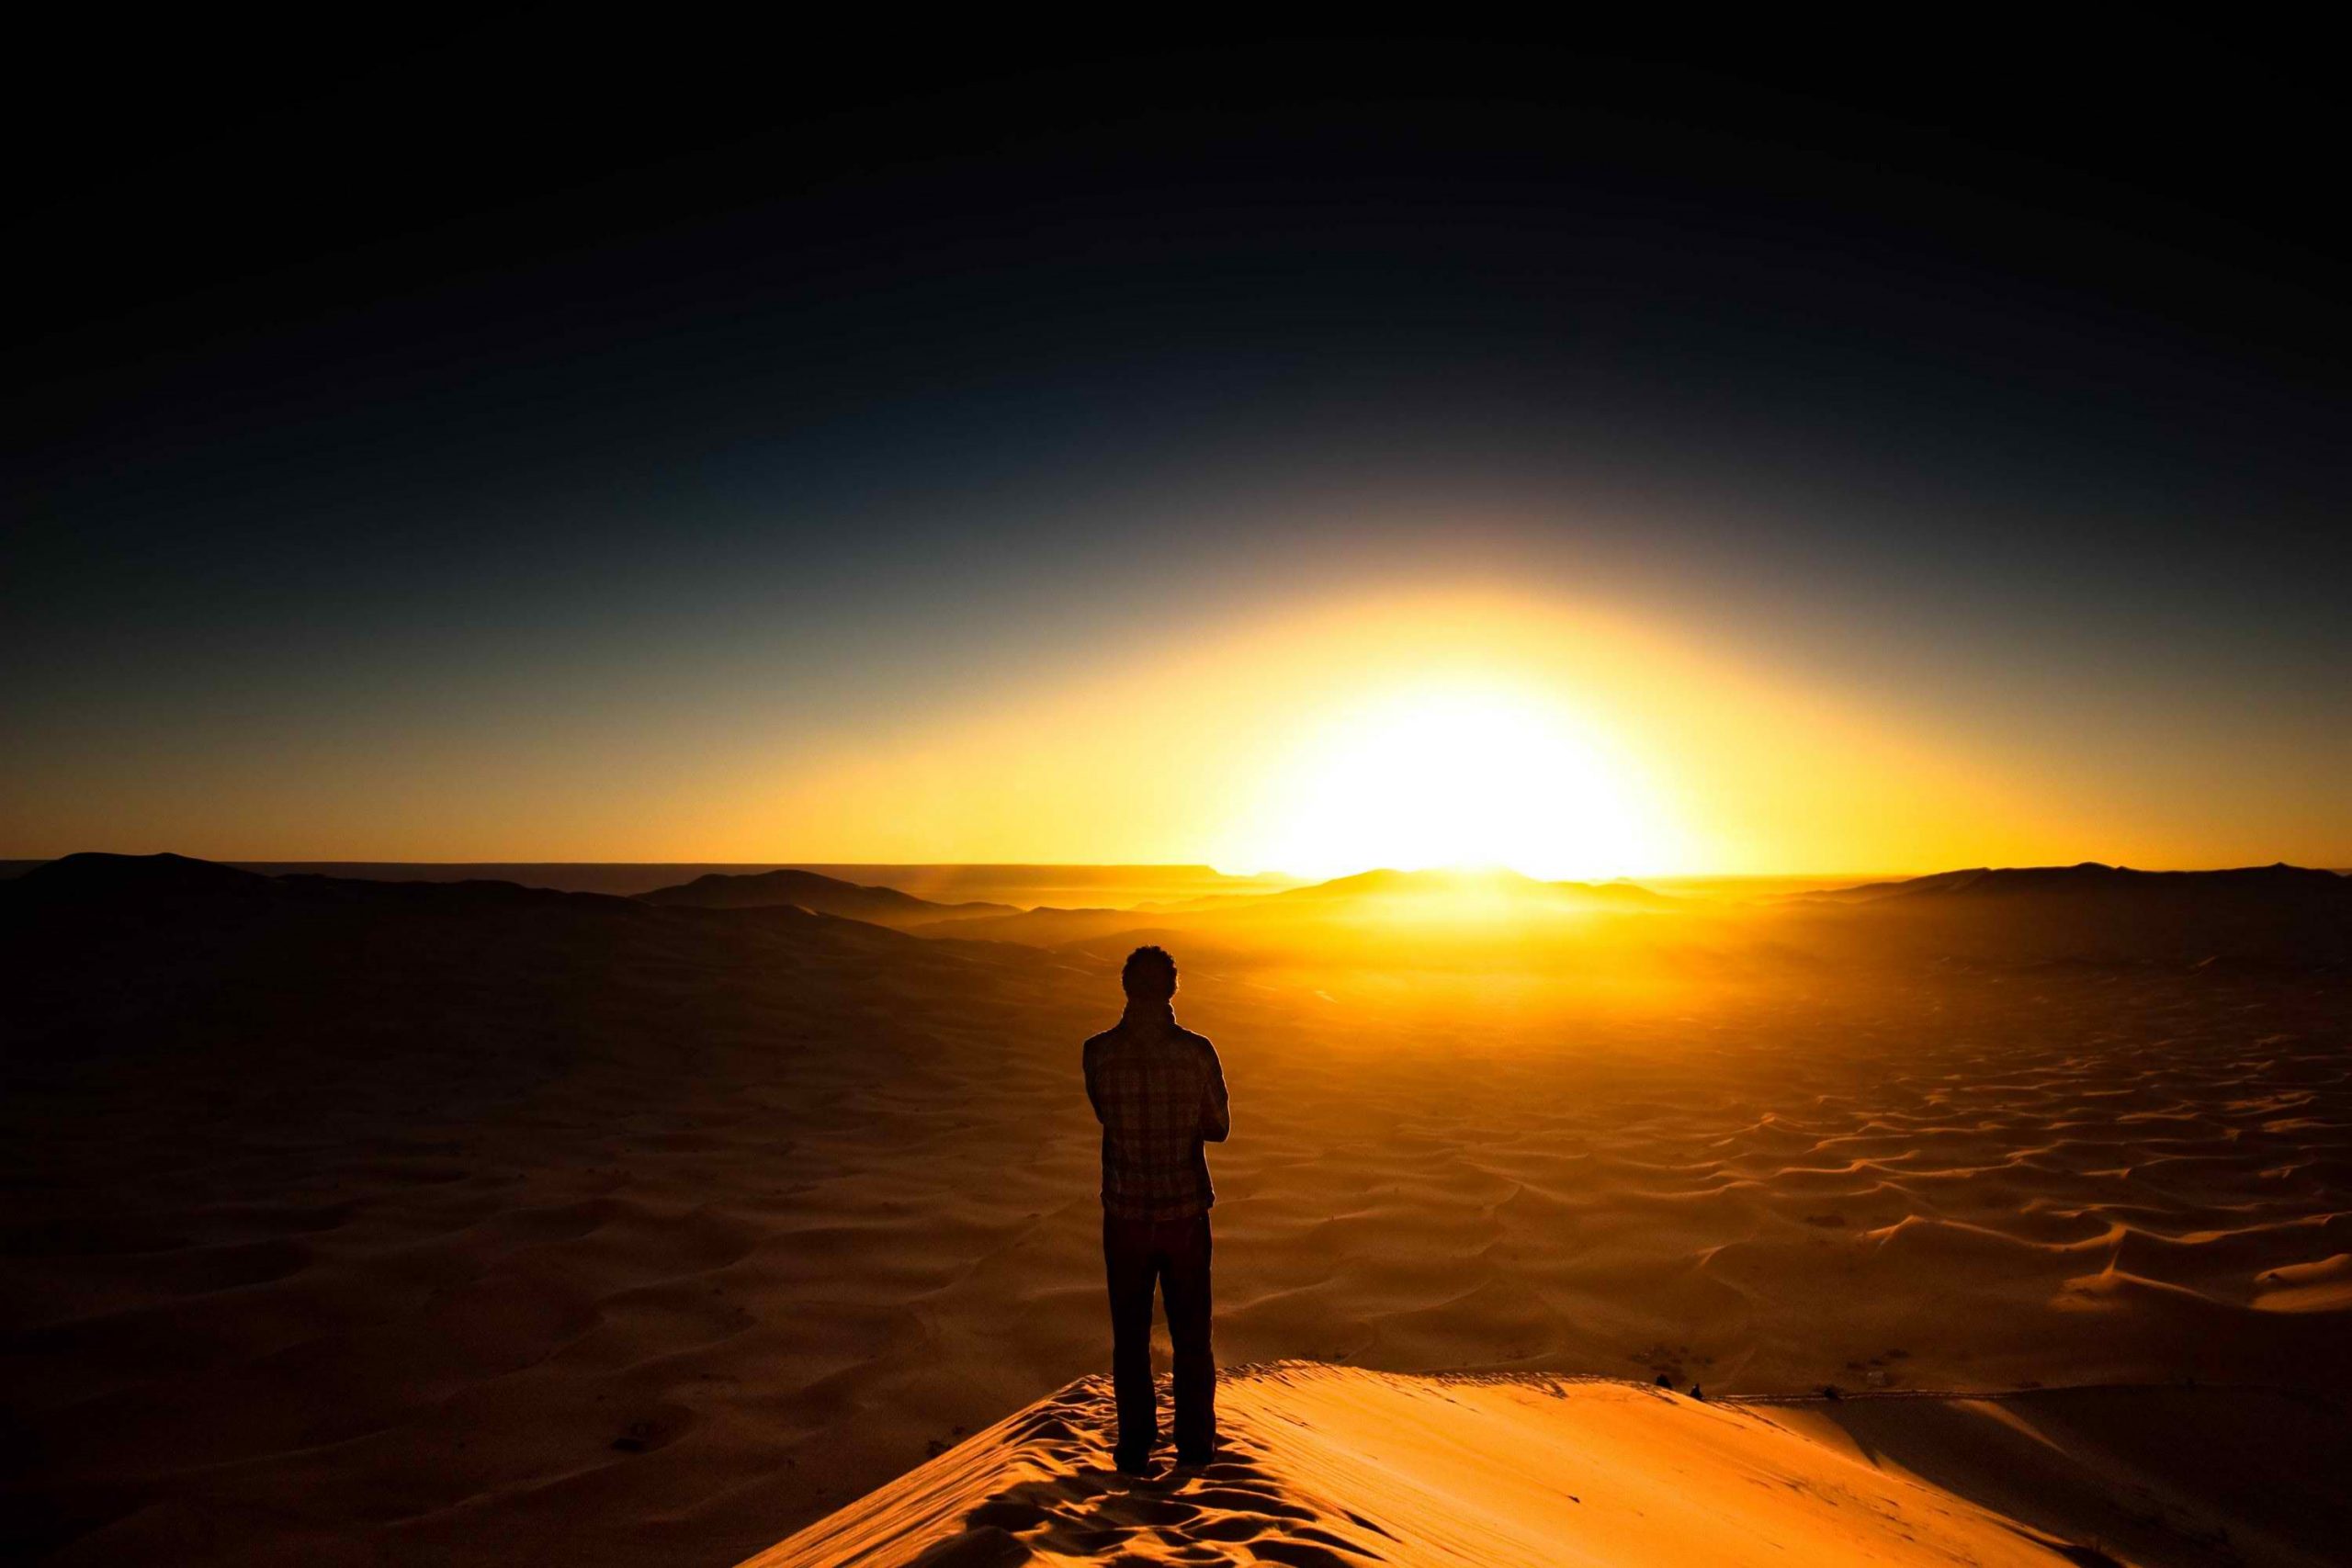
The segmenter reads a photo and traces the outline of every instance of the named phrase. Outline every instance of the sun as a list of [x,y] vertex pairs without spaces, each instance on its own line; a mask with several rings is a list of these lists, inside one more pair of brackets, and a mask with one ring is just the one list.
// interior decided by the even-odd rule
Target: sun
[[1276,778],[1265,843],[1268,863],[1317,878],[1377,867],[1505,866],[1542,878],[1605,877],[1652,869],[1670,860],[1664,819],[1636,768],[1563,703],[1538,690],[1452,683],[1385,692],[1345,708],[1306,738]]

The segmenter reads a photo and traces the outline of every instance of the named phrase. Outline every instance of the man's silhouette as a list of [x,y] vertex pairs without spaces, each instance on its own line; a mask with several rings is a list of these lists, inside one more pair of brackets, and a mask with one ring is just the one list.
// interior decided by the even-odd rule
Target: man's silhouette
[[1143,1471],[1159,1437],[1149,1349],[1155,1283],[1163,1294],[1173,1354],[1174,1433],[1180,1464],[1205,1464],[1215,1446],[1215,1365],[1211,1344],[1211,1237],[1208,1211],[1214,1201],[1204,1145],[1227,1139],[1230,1119],[1221,1064],[1210,1041],[1178,1026],[1172,1011],[1177,966],[1163,948],[1145,945],[1129,955],[1123,970],[1126,1009],[1118,1025],[1086,1041],[1082,1060],[1088,1094],[1103,1131],[1102,1148],[1104,1254],[1114,1333],[1114,1378],[1118,1429],[1114,1456],[1122,1471]]

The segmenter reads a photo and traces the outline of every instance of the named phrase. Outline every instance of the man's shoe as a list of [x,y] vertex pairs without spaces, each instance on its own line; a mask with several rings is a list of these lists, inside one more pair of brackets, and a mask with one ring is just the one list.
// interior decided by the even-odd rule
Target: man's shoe
[[1195,1469],[1203,1468],[1216,1461],[1216,1450],[1212,1447],[1195,1450],[1179,1450],[1177,1463],[1180,1468]]
[[1114,1467],[1122,1473],[1132,1476],[1144,1476],[1152,1472],[1152,1463],[1148,1452],[1135,1452],[1121,1450],[1114,1450]]

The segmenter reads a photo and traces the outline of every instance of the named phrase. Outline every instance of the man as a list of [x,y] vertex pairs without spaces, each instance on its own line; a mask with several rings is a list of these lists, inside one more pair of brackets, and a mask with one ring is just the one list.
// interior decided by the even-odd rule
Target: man
[[1207,1464],[1215,1449],[1215,1364],[1211,1347],[1210,1232],[1208,1211],[1214,1201],[1204,1145],[1227,1139],[1230,1118],[1221,1065],[1211,1042],[1177,1025],[1172,1010],[1177,968],[1169,953],[1148,945],[1128,955],[1121,976],[1127,1001],[1120,1024],[1086,1041],[1082,1060],[1088,1094],[1102,1126],[1103,1243],[1114,1335],[1113,1366],[1117,1423],[1114,1459],[1122,1472],[1145,1472],[1159,1434],[1149,1349],[1155,1283],[1162,1293],[1173,1354],[1174,1436],[1180,1465]]

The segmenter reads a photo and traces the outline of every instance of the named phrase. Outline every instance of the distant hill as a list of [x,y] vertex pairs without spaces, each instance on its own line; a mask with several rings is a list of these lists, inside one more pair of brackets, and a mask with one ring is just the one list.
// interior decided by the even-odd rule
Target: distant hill
[[2068,867],[1969,868],[1902,881],[1796,895],[1765,903],[1673,897],[1631,884],[1547,883],[1505,871],[1474,873],[1375,870],[1283,892],[1132,909],[1038,909],[978,920],[910,925],[913,934],[1015,942],[1109,960],[1123,944],[1159,939],[1195,958],[1226,963],[1345,961],[1377,969],[1507,962],[1558,976],[1608,951],[1678,951],[1686,972],[1712,978],[1775,953],[1827,964],[2085,964],[2183,967],[2207,964],[2335,970],[2352,963],[2352,877],[2286,864],[2209,872],[2146,872],[2087,863]]
[[24,1044],[51,1035],[69,1059],[97,1047],[339,1054],[396,1028],[439,1049],[559,1056],[622,1027],[688,1043],[711,1032],[763,1040],[809,998],[857,992],[878,1018],[919,972],[927,996],[970,993],[1026,955],[916,939],[875,925],[783,906],[725,912],[492,882],[390,882],[304,875],[273,877],[183,856],[69,855],[0,884],[0,939],[13,958],[11,985],[0,988],[0,1038]]
[[1815,931],[1863,931],[1880,947],[1949,959],[2179,965],[2214,963],[2336,969],[2352,962],[2352,879],[2332,872],[2281,864],[2211,871],[2153,873],[2087,862],[2073,866],[1966,869],[1897,882],[1798,896],[1782,906]]
[[201,896],[261,897],[273,891],[273,878],[224,864],[169,853],[138,856],[83,852],[33,866],[14,879],[9,892],[18,899],[81,903],[157,896],[175,897]]
[[983,902],[939,904],[888,887],[863,886],[801,870],[785,869],[752,875],[707,874],[684,885],[656,889],[638,896],[648,903],[712,908],[745,908],[786,906],[901,930],[916,926],[1020,914],[1014,906]]
[[[935,903],[996,902],[1021,908],[1133,907],[1221,896],[1250,896],[1297,886],[1298,879],[1277,873],[1229,874],[1199,864],[837,863],[800,862],[790,866],[860,885],[889,886]],[[742,872],[772,869],[764,866],[713,866],[695,869]]]
[[909,925],[916,934],[1012,942],[1037,946],[1061,946],[1125,933],[1146,932],[1239,942],[1267,941],[1283,932],[1372,920],[1452,923],[1543,921],[1548,917],[1633,912],[1676,908],[1687,902],[1628,883],[1544,882],[1507,869],[1467,871],[1378,869],[1303,886],[1256,895],[1228,895],[1130,908],[1038,908],[967,923]]
[[2069,866],[1962,869],[1909,879],[1801,894],[1799,899],[1816,902],[1861,903],[1916,898],[2057,897],[2145,899],[2339,901],[2352,899],[2352,879],[2333,872],[2284,864],[2206,871],[2145,871],[2087,862]]
[[[272,876],[311,874],[345,879],[401,882],[504,881],[532,887],[630,897],[686,883],[709,873],[743,877],[789,868],[865,886],[886,886],[944,906],[988,900],[1012,908],[1132,907],[1264,893],[1296,886],[1298,879],[1275,873],[1226,874],[1205,865],[1169,864],[864,863],[763,862],[735,863],[241,861],[218,863]],[[49,862],[37,860],[0,860],[0,883],[16,877]]]
[[1376,869],[1269,896],[1263,902],[1270,907],[1377,899],[1487,897],[1548,906],[1596,905],[1615,908],[1666,908],[1677,900],[1630,882],[1596,883],[1539,880],[1505,868],[1470,871],[1439,869],[1412,871]]
[[2176,967],[2212,963],[2335,970],[2352,965],[2352,876],[2283,864],[2201,872],[2149,872],[2106,865],[1962,869],[1917,878],[1804,894],[1742,910],[1714,900],[1673,897],[1629,884],[1548,883],[1510,873],[1373,871],[1298,888],[1146,908],[1022,908],[987,902],[947,904],[792,868],[749,875],[716,874],[630,899],[548,892],[487,879],[451,883],[365,881],[308,874],[274,876],[185,857],[81,854],[37,866],[0,885],[16,909],[110,906],[125,919],[195,901],[222,912],[258,901],[448,910],[573,901],[613,906],[601,920],[659,908],[708,914],[801,913],[919,937],[1011,942],[1098,959],[1134,941],[1168,940],[1193,958],[1232,963],[1349,959],[1368,967],[1510,963],[1553,974],[1598,960],[1595,940],[1679,948],[1708,976],[1775,944],[1825,962],[2154,964]]

